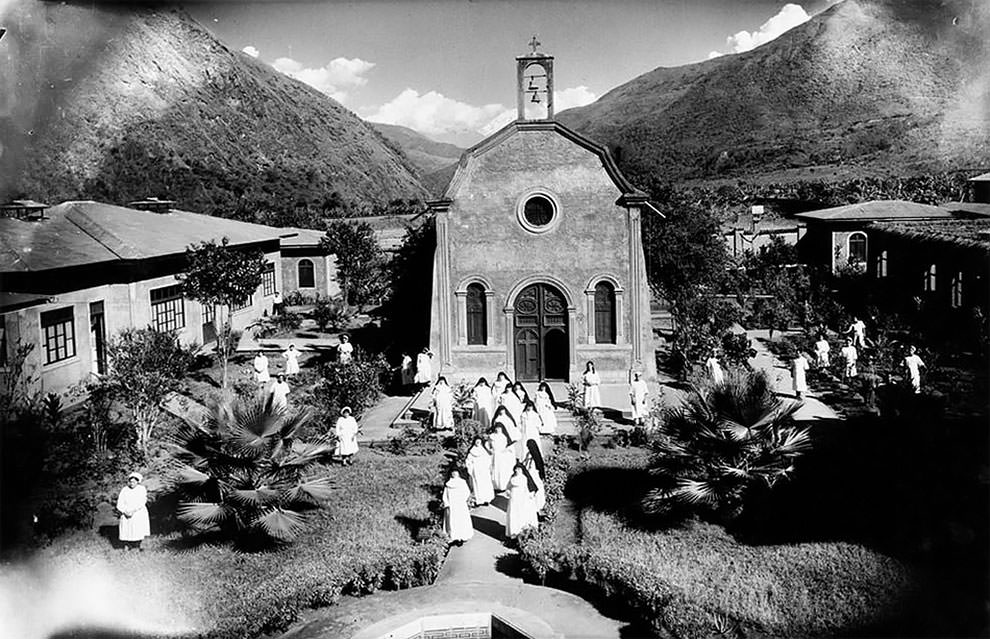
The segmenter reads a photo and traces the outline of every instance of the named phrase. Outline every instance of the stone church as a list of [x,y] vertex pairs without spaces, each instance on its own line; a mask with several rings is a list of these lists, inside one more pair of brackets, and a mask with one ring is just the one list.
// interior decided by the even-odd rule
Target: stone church
[[641,236],[641,215],[657,215],[644,193],[635,189],[621,174],[607,149],[553,120],[553,57],[537,51],[538,43],[533,39],[531,53],[517,57],[517,99],[518,119],[465,152],[441,200],[429,203],[435,215],[437,244],[434,260],[430,345],[434,353],[434,372],[452,380],[493,379],[499,370],[520,381],[579,381],[588,360],[593,361],[604,382],[627,382],[634,370],[655,377],[649,294]]

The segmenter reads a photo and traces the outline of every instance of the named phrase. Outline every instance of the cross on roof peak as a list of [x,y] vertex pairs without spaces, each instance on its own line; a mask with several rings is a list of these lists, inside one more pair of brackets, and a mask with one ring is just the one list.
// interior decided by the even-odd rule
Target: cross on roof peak
[[543,44],[539,42],[536,35],[534,34],[529,44],[534,54],[537,52],[537,48]]

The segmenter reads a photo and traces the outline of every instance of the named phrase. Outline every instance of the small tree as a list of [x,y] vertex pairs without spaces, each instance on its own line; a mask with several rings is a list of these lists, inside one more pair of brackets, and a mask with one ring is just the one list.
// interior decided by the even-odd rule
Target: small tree
[[371,226],[365,222],[354,223],[336,219],[328,225],[327,231],[322,241],[322,246],[336,256],[338,270],[337,274],[346,302],[357,305],[367,304],[379,301],[385,289],[385,268],[386,262],[383,251],[378,244]]
[[222,308],[226,312],[217,314],[221,321],[217,344],[217,354],[222,366],[222,387],[225,391],[228,386],[228,363],[233,350],[230,337],[232,332],[231,313],[233,306],[251,296],[261,284],[266,259],[260,250],[250,251],[236,250],[228,246],[229,240],[225,236],[219,245],[215,240],[187,247],[187,269],[179,277],[183,284],[185,296],[198,301],[204,305]]
[[111,364],[108,371],[101,377],[100,383],[114,399],[121,402],[132,414],[139,448],[144,455],[148,456],[152,434],[162,417],[160,406],[167,395],[177,389],[188,371],[193,359],[193,352],[179,343],[177,335],[148,328],[141,329],[127,328],[109,341],[108,348]]
[[661,425],[654,440],[650,471],[657,483],[644,500],[644,510],[662,516],[682,516],[693,513],[709,514],[723,520],[732,520],[742,513],[748,495],[755,486],[764,485],[770,487],[793,471],[794,460],[810,447],[809,430],[793,427],[792,418],[801,403],[777,399],[765,374],[760,371],[742,375],[730,373],[725,382],[705,392],[694,390],[677,406],[668,407],[661,412]]
[[178,485],[189,500],[179,503],[177,514],[179,520],[200,531],[218,527],[223,533],[243,542],[259,541],[274,542],[291,542],[305,527],[308,511],[324,504],[331,494],[332,484],[328,476],[313,475],[315,465],[330,462],[334,451],[333,436],[325,436],[306,443],[295,442],[299,432],[311,418],[308,411],[287,412],[262,399],[256,399],[215,406],[205,423],[200,426],[185,424],[175,437],[175,457],[182,465],[178,472]]

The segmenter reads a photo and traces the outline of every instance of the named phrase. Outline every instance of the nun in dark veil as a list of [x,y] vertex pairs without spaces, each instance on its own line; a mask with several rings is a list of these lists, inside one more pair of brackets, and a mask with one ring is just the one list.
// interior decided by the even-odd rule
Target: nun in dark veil
[[539,445],[533,439],[526,442],[527,448],[527,454],[523,463],[524,469],[535,487],[534,496],[535,512],[542,512],[546,504],[546,496],[545,487],[546,475],[545,462]]

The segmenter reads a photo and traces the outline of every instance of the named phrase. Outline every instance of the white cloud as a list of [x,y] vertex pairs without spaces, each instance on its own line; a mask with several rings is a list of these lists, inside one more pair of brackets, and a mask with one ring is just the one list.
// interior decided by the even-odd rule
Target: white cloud
[[[780,11],[765,22],[755,31],[740,31],[726,39],[727,53],[740,53],[751,50],[778,37],[792,28],[808,21],[810,17],[803,7],[796,4],[790,3],[783,6]],[[708,59],[716,58],[723,53],[713,51],[709,54]]]
[[376,122],[405,126],[428,135],[440,135],[476,133],[494,118],[506,111],[506,106],[497,103],[476,106],[447,97],[435,91],[422,94],[411,88],[407,88],[393,99],[377,108],[374,112],[365,114],[365,119]]
[[257,58],[259,57],[259,50],[255,47],[251,45],[243,47],[242,52],[252,57]]
[[277,70],[293,78],[301,81],[313,87],[340,102],[346,100],[351,90],[367,84],[367,78],[362,76],[376,66],[375,63],[356,58],[350,59],[341,57],[333,59],[325,67],[310,68],[304,67],[302,63],[287,57],[283,57],[275,60],[271,65]]
[[593,102],[597,99],[597,95],[585,86],[581,86],[569,88],[559,91],[554,91],[554,101],[555,111],[559,112],[566,109],[584,106]]
[[723,56],[724,54],[720,52],[712,50],[708,55],[707,59],[712,59]]

